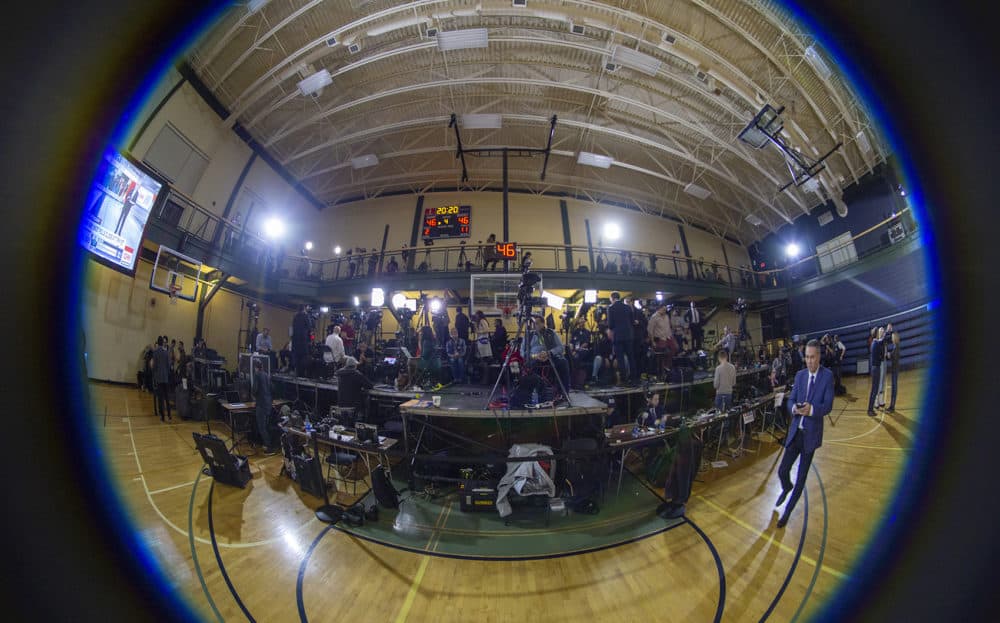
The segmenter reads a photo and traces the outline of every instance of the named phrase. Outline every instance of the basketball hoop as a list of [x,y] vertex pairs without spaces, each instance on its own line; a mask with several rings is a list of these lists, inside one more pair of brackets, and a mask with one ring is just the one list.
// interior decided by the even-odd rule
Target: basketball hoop
[[508,306],[506,306],[502,308],[502,317],[505,319],[510,319],[511,317],[512,312],[512,308]]
[[181,290],[181,286],[176,284],[171,284],[169,287],[170,293],[169,291],[170,303],[172,305],[176,305],[179,291]]

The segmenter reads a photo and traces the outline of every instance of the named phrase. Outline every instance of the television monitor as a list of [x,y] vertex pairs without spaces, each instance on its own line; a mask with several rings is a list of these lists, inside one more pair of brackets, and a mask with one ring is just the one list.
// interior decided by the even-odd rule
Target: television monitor
[[164,186],[163,182],[117,151],[109,148],[103,156],[88,194],[80,230],[80,244],[94,258],[104,264],[133,276],[145,227]]

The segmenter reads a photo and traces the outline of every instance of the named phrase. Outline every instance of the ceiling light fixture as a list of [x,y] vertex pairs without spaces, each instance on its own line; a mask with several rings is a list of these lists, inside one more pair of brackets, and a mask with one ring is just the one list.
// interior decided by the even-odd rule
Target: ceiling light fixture
[[377,165],[379,161],[377,156],[373,154],[367,154],[349,159],[353,169],[359,169],[371,167]]
[[484,48],[488,46],[488,31],[484,28],[478,28],[474,29],[468,29],[438,32],[437,37],[437,42],[438,46],[441,51],[448,51],[464,49],[480,48]]
[[330,73],[327,69],[323,69],[298,82],[297,86],[302,95],[311,95],[319,91],[326,86],[330,85],[333,81]]
[[691,195],[703,200],[707,198],[711,195],[710,191],[692,182],[688,184],[684,187],[684,192]]
[[611,166],[614,161],[613,157],[587,152],[579,152],[577,162],[584,165],[607,169]]
[[662,65],[661,61],[651,56],[617,44],[613,49],[612,54],[612,60],[618,64],[640,71],[649,75],[656,75]]
[[462,129],[500,129],[502,126],[502,116],[499,114],[464,114],[460,116],[461,122]]

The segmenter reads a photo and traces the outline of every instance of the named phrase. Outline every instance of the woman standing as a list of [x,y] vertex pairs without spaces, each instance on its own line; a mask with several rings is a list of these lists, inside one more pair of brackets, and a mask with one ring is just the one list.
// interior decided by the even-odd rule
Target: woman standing
[[898,377],[900,361],[900,338],[898,332],[893,331],[891,335],[891,340],[888,346],[889,352],[887,356],[891,364],[891,378],[892,386],[890,404],[887,411],[891,413],[895,412],[895,404],[897,396]]

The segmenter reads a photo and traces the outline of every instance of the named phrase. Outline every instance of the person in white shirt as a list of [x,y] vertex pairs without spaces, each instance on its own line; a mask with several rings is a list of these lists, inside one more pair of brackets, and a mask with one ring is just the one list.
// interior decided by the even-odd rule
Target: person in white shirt
[[330,348],[334,362],[338,364],[342,363],[345,356],[345,348],[343,340],[340,336],[341,330],[340,326],[334,326],[332,331],[327,337],[325,342],[326,346]]

